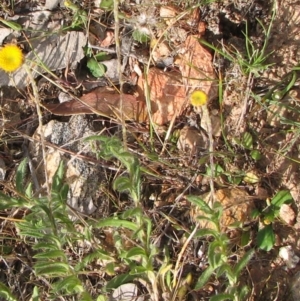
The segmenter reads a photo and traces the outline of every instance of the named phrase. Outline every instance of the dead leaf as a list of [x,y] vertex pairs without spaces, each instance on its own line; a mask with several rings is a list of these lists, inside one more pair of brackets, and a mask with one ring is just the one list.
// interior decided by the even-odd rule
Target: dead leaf
[[167,43],[163,42],[158,45],[157,46],[152,52],[152,58],[153,58],[155,62],[157,62],[162,59],[162,58],[167,57],[171,54],[171,51]]
[[[162,125],[169,121],[171,121],[173,117],[179,116],[188,105],[186,98],[186,94],[185,89],[181,80],[181,74],[174,72],[164,72],[157,68],[151,68],[147,78],[147,82],[149,86],[150,92],[150,99],[154,105],[152,108],[153,117],[153,121],[158,125]],[[138,84],[140,91],[142,91],[139,95],[145,95],[144,87],[145,81],[143,78],[140,78]]]
[[[215,192],[216,200],[220,202],[223,207],[223,213],[221,219],[221,225],[223,230],[225,230],[232,224],[236,222],[244,223],[250,220],[251,214],[254,208],[251,198],[246,191],[240,189],[234,188],[230,189],[226,188],[224,189],[220,189]],[[197,208],[192,218],[199,222],[200,227],[214,228],[213,224],[205,220],[201,220],[197,219],[197,216],[206,215]],[[208,201],[209,195],[207,195],[204,200]]]
[[111,45],[112,43],[113,45],[114,37],[114,32],[112,31],[107,31],[106,34],[106,36],[102,41],[100,45],[102,47],[107,47]]
[[[48,104],[44,107],[49,110],[52,114],[66,116],[70,115],[89,114],[97,114],[105,116],[111,116],[120,117],[120,95],[117,91],[110,89],[107,87],[101,87],[85,95],[80,98],[81,101],[74,99],[71,101],[58,104]],[[134,119],[140,122],[144,122],[147,118],[147,114],[144,102],[137,100],[136,96],[127,94],[123,94],[123,113],[126,120]]]
[[178,61],[180,70],[181,70],[184,81],[185,84],[192,90],[198,89],[203,91],[209,96],[209,100],[217,96],[216,79],[212,63],[212,56],[199,42],[197,37],[193,36],[188,36],[184,44],[182,54],[180,60]]
[[159,13],[161,18],[174,18],[178,12],[175,8],[168,6],[161,6],[160,11]]
[[200,37],[204,35],[206,30],[206,23],[204,22],[199,22],[198,25],[198,27],[197,27]]
[[186,152],[188,151],[193,154],[198,150],[201,149],[199,148],[206,149],[207,147],[207,141],[206,136],[202,135],[201,135],[200,131],[195,128],[189,126],[185,126],[184,128],[180,130],[179,136],[177,144],[177,148],[181,151]]
[[201,14],[200,8],[198,7],[194,9],[188,21],[187,20],[187,24],[191,25],[192,26],[196,26],[199,22]]

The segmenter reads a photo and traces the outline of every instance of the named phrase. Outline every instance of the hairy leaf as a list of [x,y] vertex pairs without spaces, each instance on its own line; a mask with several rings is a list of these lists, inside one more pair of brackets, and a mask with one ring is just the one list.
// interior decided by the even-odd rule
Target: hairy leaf
[[123,227],[133,231],[137,231],[139,228],[137,224],[132,222],[115,218],[108,218],[98,221],[95,226],[100,228],[103,227]]
[[196,284],[195,286],[195,290],[198,290],[204,287],[205,284],[207,283],[214,271],[214,270],[215,269],[210,266],[209,265],[206,269],[201,275],[198,279]]
[[26,157],[25,159],[22,160],[17,169],[16,176],[16,189],[20,194],[25,195],[24,183],[27,171],[27,165],[28,161]]

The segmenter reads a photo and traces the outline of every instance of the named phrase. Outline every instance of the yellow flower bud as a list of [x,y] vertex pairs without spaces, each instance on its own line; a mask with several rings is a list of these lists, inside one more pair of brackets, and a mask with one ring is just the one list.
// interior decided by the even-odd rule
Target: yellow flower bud
[[206,93],[200,90],[195,90],[190,96],[190,101],[192,105],[197,107],[200,106],[206,105],[208,100],[208,97]]
[[8,44],[1,48],[0,51],[0,68],[4,70],[6,72],[12,72],[18,69],[23,63],[24,58],[23,55],[22,50],[16,45],[12,44]]

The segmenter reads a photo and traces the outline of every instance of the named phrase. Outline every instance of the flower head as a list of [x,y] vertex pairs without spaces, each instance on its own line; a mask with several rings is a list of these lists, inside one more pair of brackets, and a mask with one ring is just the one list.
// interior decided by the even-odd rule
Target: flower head
[[24,59],[23,54],[21,50],[17,45],[11,44],[7,44],[7,45],[0,49],[0,68],[4,70],[6,72],[12,72],[18,69],[22,64]]
[[202,106],[207,104],[208,98],[207,94],[204,92],[200,90],[195,90],[190,96],[190,101],[193,106]]

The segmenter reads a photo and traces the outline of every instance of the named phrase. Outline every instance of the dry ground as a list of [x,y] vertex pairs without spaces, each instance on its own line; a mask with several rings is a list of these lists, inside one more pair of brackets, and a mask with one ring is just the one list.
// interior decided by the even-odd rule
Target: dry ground
[[[98,8],[94,2],[79,1],[75,3],[81,12],[59,5],[48,11],[42,2],[6,0],[0,4],[0,18],[16,21],[25,28],[21,34],[12,31],[3,39],[2,44],[17,42],[27,56],[34,60],[33,47],[52,72],[39,71],[34,74],[42,115],[37,110],[33,86],[22,75],[14,77],[1,73],[1,140],[0,147],[2,191],[10,196],[14,193],[16,168],[24,157],[30,158],[32,168],[28,175],[34,183],[37,194],[46,194],[45,177],[51,178],[61,159],[68,163],[66,180],[73,190],[68,203],[84,219],[98,219],[122,212],[132,206],[132,201],[125,192],[121,194],[112,189],[112,181],[125,171],[113,161],[96,158],[91,148],[81,141],[83,137],[98,134],[123,138],[126,125],[128,150],[136,155],[149,172],[142,175],[142,204],[144,212],[154,223],[152,239],[160,250],[167,246],[174,264],[183,245],[184,229],[191,229],[197,222],[197,213],[185,197],[190,194],[203,196],[212,189],[207,169],[210,164],[208,151],[209,137],[203,115],[199,117],[188,102],[189,91],[186,87],[205,90],[210,98],[208,106],[213,127],[214,162],[219,168],[213,180],[215,189],[224,206],[236,210],[225,210],[224,223],[231,219],[245,222],[249,236],[246,246],[242,246],[240,233],[223,228],[231,240],[232,262],[252,246],[256,251],[239,280],[250,287],[249,300],[296,300],[291,286],[298,286],[295,276],[299,270],[299,263],[289,269],[278,254],[281,247],[288,246],[300,257],[298,233],[300,197],[299,166],[299,71],[294,72],[296,78],[292,81],[292,71],[299,63],[299,38],[300,2],[288,0],[276,1],[204,1],[195,9],[196,1],[165,1],[150,3],[146,0],[139,4],[127,0],[119,8],[126,17],[120,21],[120,37],[115,37],[115,25],[113,12]],[[45,278],[35,278],[32,268],[34,262],[32,244],[19,236],[12,219],[21,219],[30,212],[21,208],[1,211],[0,281],[9,287],[19,300],[30,300],[34,284],[45,288],[43,297],[46,301],[50,285]],[[276,240],[274,247],[268,252],[260,250],[255,242],[260,221],[251,217],[251,211],[266,209],[267,203],[279,190],[288,190],[294,198],[287,215],[292,218],[277,219],[273,224]],[[194,279],[184,300],[205,300],[225,288],[221,278],[213,280],[202,290],[193,290],[193,286],[201,273],[204,255],[199,256],[199,248],[209,245],[209,239],[193,239],[184,253],[181,263],[183,278],[191,271]],[[146,71],[156,112],[151,116],[158,125],[152,135],[149,129],[149,116],[136,107],[136,100],[148,93],[140,81]],[[82,279],[94,298],[111,276],[96,272],[102,265],[93,261]],[[116,39],[121,39],[123,86],[126,120],[122,122],[114,104],[119,101],[118,93],[102,87],[120,87],[120,74],[117,66]],[[100,49],[108,55],[103,62],[107,72],[103,77],[95,78],[87,67],[87,56],[99,53]],[[63,36],[76,32],[60,49],[55,48],[58,41],[47,34],[63,24],[69,26]],[[67,247],[68,256],[76,261],[89,251],[87,246],[76,245]],[[132,30],[149,34],[158,43],[154,48],[150,41],[144,43],[132,38]],[[193,46],[194,55],[186,47],[190,36],[200,37],[212,46]],[[260,63],[247,54],[247,41],[267,58]],[[95,239],[113,249],[111,232],[95,233]],[[182,76],[191,70],[185,60],[186,53],[191,54],[198,73]],[[58,99],[69,94],[82,99],[83,103],[74,98],[58,106]],[[43,158],[39,128],[42,122],[46,153]],[[76,46],[76,55],[70,58],[65,50]],[[99,47],[83,51],[80,43]],[[251,138],[251,143],[243,142],[246,132]],[[106,97],[110,104],[104,107],[100,104]],[[260,160],[253,158],[253,150],[260,154]],[[161,9],[165,9],[168,21],[162,17]],[[74,25],[74,15],[81,19]],[[46,159],[47,169],[41,162]],[[59,300],[72,300],[65,296]],[[267,46],[261,51],[265,41]]]

